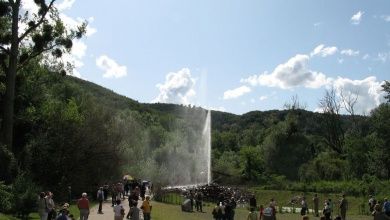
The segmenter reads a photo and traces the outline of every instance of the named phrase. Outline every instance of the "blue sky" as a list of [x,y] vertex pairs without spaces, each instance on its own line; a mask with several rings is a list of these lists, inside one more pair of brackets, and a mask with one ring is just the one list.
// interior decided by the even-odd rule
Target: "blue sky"
[[293,1],[277,0],[268,1],[254,0],[227,1],[223,0],[168,0],[164,1],[138,0],[97,1],[87,0],[68,0],[57,2],[65,19],[70,24],[80,22],[81,18],[90,21],[87,37],[76,43],[71,59],[76,64],[75,75],[108,88],[118,93],[142,102],[163,102],[189,104],[240,114],[254,110],[282,109],[284,104],[296,95],[301,103],[305,104],[307,110],[318,111],[318,104],[327,89],[334,87],[338,93],[348,94],[359,97],[355,108],[359,114],[366,114],[384,100],[380,90],[382,81],[390,78],[390,1],[384,0],[380,1],[298,0]]

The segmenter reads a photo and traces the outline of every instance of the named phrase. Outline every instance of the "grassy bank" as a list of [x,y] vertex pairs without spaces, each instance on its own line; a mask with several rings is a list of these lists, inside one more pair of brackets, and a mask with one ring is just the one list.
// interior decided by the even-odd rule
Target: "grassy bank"
[[[212,206],[206,206],[203,213],[195,212],[182,212],[180,206],[176,205],[153,202],[152,219],[155,220],[199,220],[212,219]],[[298,214],[278,214],[277,217],[278,220],[300,220],[303,218]],[[248,212],[245,208],[237,208],[235,218],[237,220],[246,220]],[[369,216],[362,216],[354,215],[352,216],[348,216],[348,220],[370,220],[373,218]],[[310,216],[310,219],[319,220],[319,218],[317,217]]]

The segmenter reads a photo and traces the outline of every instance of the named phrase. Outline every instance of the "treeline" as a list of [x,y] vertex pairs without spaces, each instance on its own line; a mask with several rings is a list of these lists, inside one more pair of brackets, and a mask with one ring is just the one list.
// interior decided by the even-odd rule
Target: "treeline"
[[[237,183],[248,182],[265,185],[277,182],[298,181],[307,183],[326,180],[330,181],[353,180],[360,180],[373,177],[378,180],[387,180],[390,176],[390,138],[389,134],[390,124],[390,111],[389,96],[387,96],[387,103],[382,104],[371,112],[369,116],[349,115],[342,115],[337,111],[326,111],[322,113],[309,112],[299,108],[292,108],[282,111],[250,112],[241,116],[219,113],[213,113],[213,168],[216,172],[215,176],[225,182]],[[389,82],[385,82],[383,89],[389,94]],[[332,91],[326,94],[331,95]]]

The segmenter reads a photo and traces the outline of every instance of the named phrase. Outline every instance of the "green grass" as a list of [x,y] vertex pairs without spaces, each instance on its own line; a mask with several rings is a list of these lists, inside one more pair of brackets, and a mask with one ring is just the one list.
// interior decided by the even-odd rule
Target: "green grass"
[[[256,196],[258,205],[268,205],[271,198],[274,198],[279,206],[290,206],[290,200],[295,196],[300,196],[304,195],[307,199],[308,204],[309,208],[313,208],[313,204],[312,199],[315,193],[307,193],[291,191],[264,190],[258,189],[253,187],[250,191],[254,192]],[[352,215],[357,215],[368,214],[368,208],[366,204],[368,200],[365,198],[346,196],[349,206],[348,213]],[[317,193],[319,198],[320,204],[319,208],[322,209],[324,201],[329,198],[333,201],[334,205],[334,212],[338,213],[338,203],[340,199],[340,194],[325,194]]]
[[[190,213],[181,211],[181,207],[178,205],[166,204],[157,202],[153,202],[152,217],[153,220],[197,220],[212,219],[212,215],[211,213],[213,207],[210,205],[203,208],[204,213],[194,212]],[[277,214],[277,220],[300,220],[303,218],[298,214]],[[237,208],[235,218],[237,220],[247,220],[248,211],[244,208]],[[347,216],[348,220],[370,220],[373,218],[369,216]],[[315,220],[319,220],[319,218],[317,217],[310,216],[310,219]]]

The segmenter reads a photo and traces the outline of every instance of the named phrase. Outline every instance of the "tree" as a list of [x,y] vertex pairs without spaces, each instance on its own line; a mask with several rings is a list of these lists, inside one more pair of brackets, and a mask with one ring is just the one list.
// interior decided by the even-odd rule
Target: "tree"
[[383,91],[387,93],[385,96],[385,100],[386,98],[388,103],[390,102],[390,82],[386,80],[385,79],[384,84],[382,84]]
[[340,112],[341,105],[339,101],[336,96],[336,92],[334,88],[326,91],[325,96],[321,99],[319,104],[322,109],[323,113],[323,125],[325,130],[324,134],[324,139],[327,145],[333,150],[339,154],[343,154],[344,138],[344,132],[341,119]]
[[[49,55],[50,51],[53,58],[60,58],[63,53],[70,52],[72,45],[72,40],[83,36],[86,30],[86,22],[73,30],[67,30],[59,17],[59,14],[54,5],[55,0],[51,0],[48,4],[43,0],[34,0],[35,4],[38,6],[39,10],[36,14],[21,11],[22,0],[10,0],[6,1],[0,0],[0,22],[1,26],[0,43],[0,62],[1,70],[5,75],[5,93],[2,98],[3,114],[3,118],[1,127],[2,141],[11,150],[13,146],[14,114],[14,106],[16,77],[19,70],[23,68],[32,60],[42,55]],[[58,63],[60,68],[65,66],[61,63]],[[64,69],[61,74],[65,74]]]

